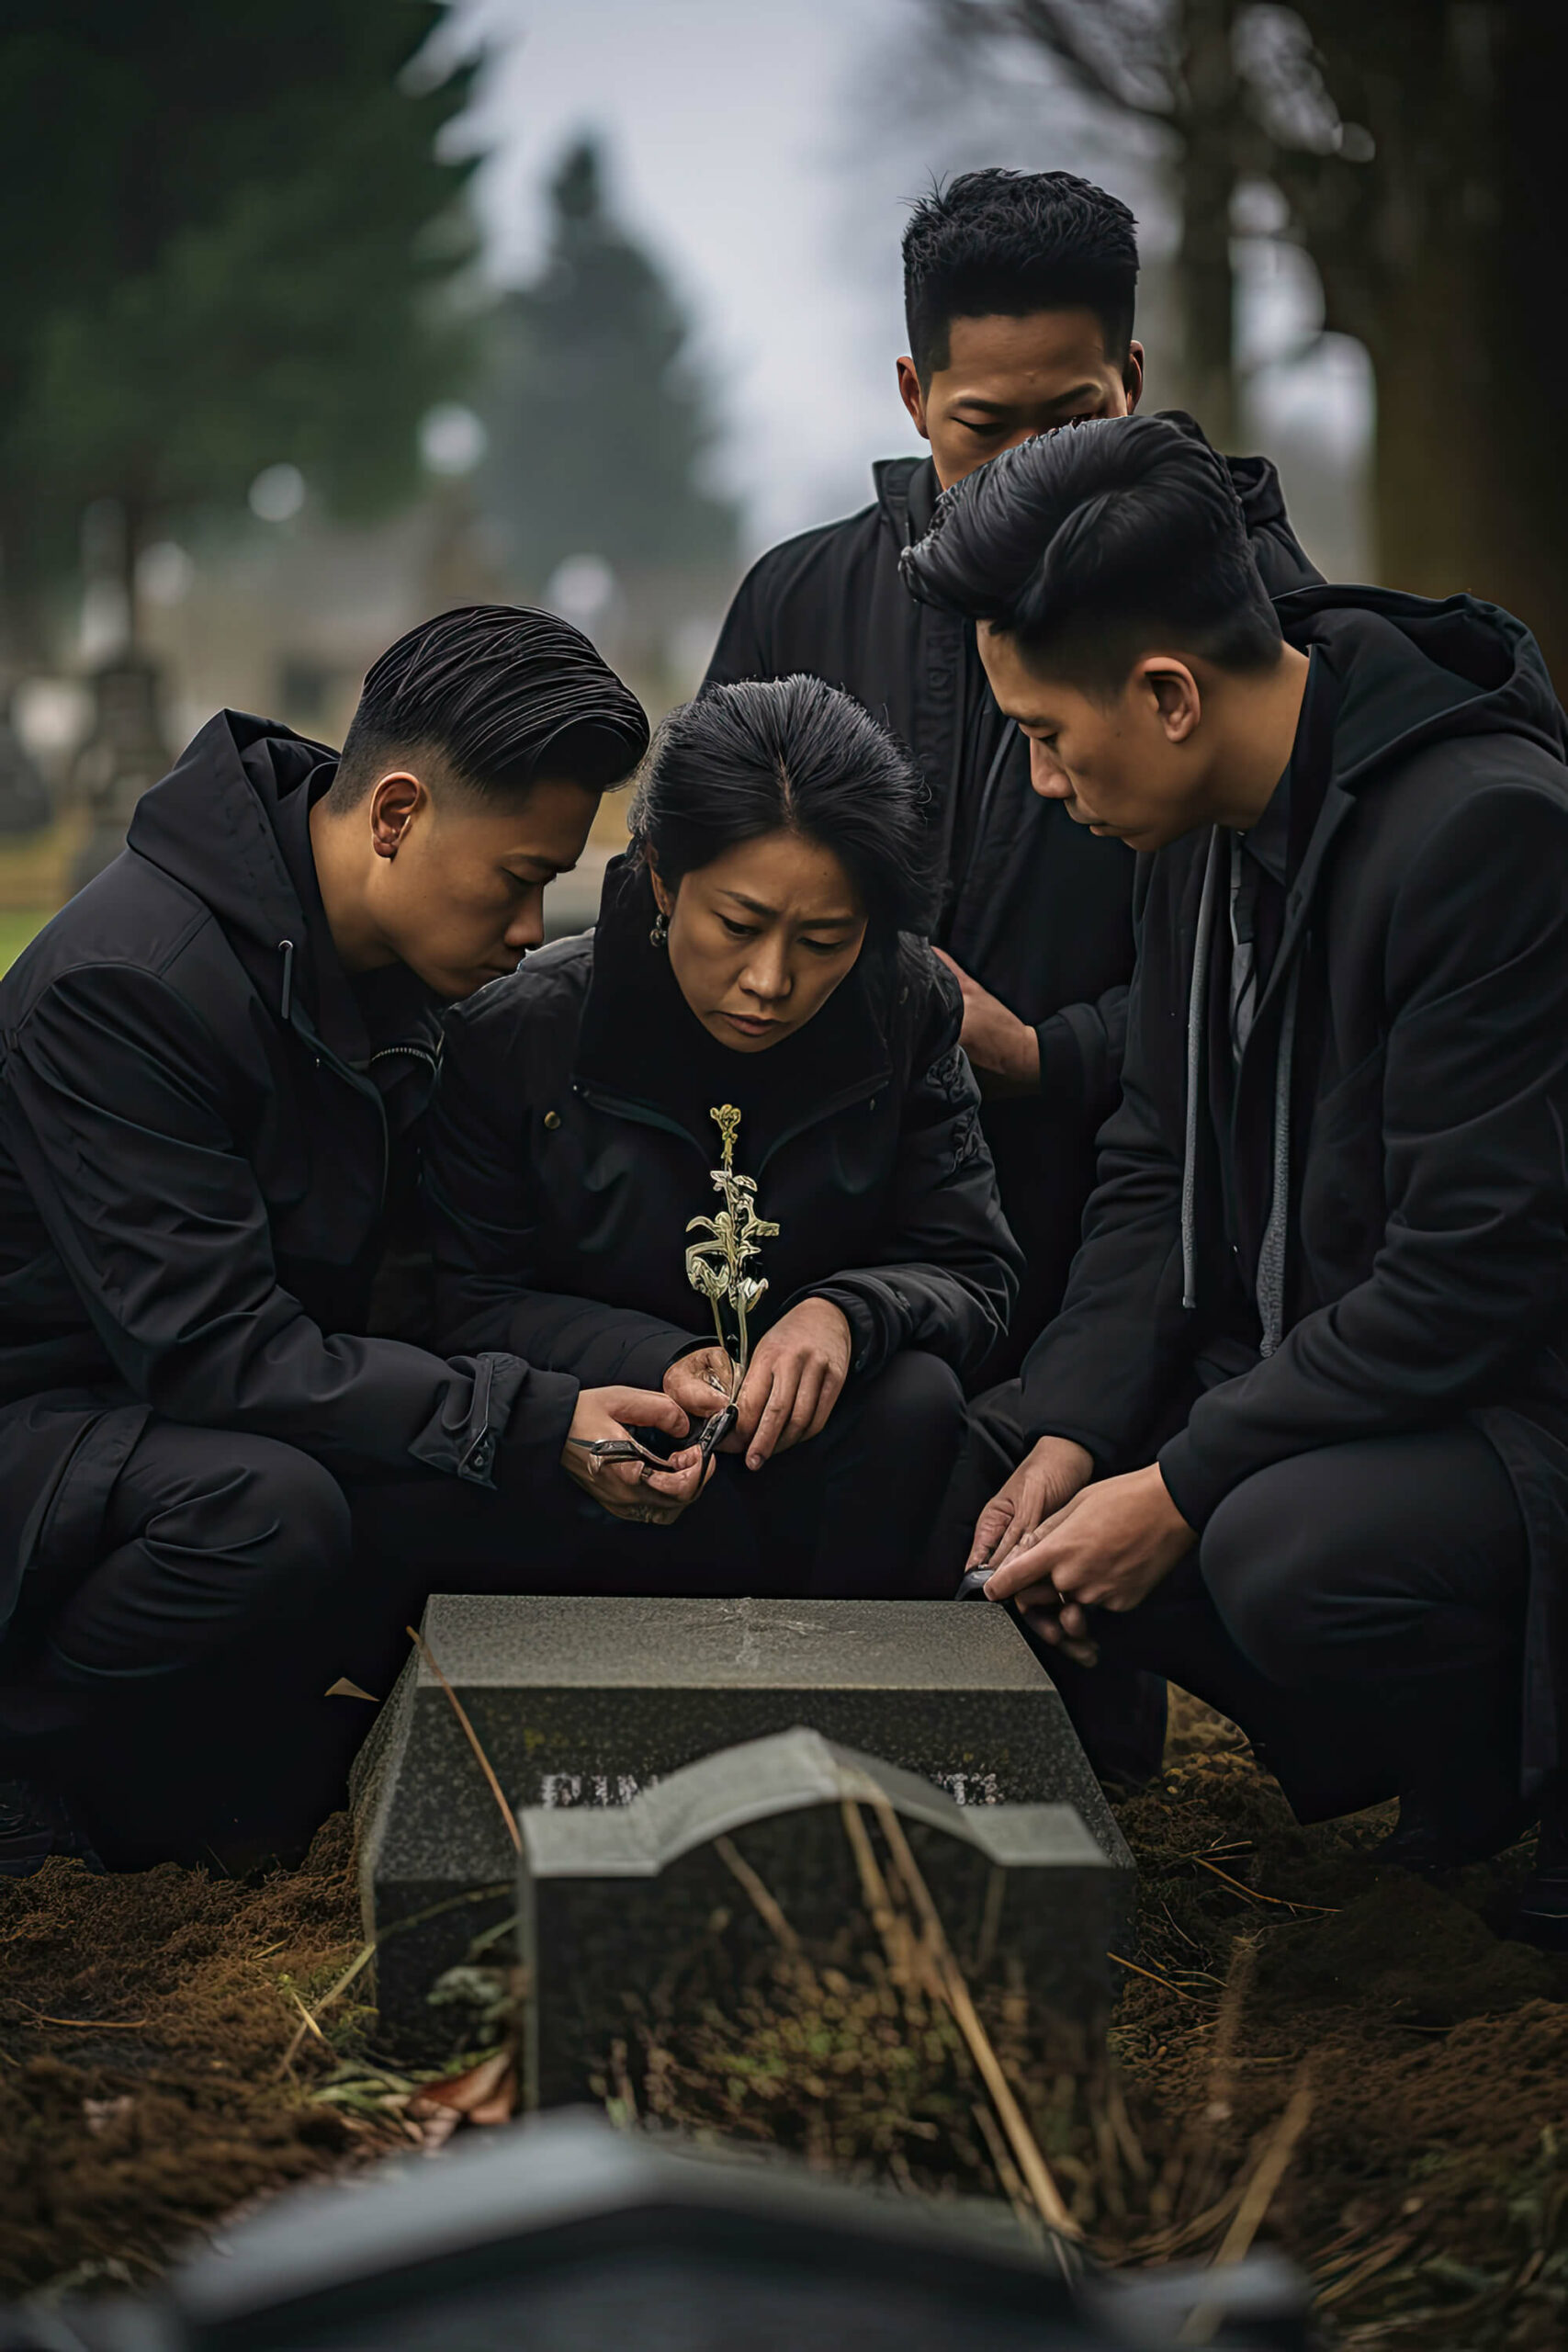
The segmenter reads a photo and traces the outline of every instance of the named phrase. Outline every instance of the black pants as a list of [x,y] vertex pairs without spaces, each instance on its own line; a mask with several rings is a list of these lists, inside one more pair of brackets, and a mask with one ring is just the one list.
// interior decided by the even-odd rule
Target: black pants
[[[722,1460],[710,1489],[673,1530],[616,1524],[562,1475],[535,1497],[513,1498],[437,1476],[336,1477],[301,1452],[268,1440],[153,1419],[128,1458],[110,1497],[97,1560],[32,1577],[0,1657],[0,1766],[74,1770],[83,1753],[100,1750],[107,1771],[125,1750],[163,1744],[204,1773],[236,1741],[283,1769],[291,1745],[309,1754],[326,1687],[344,1674],[378,1699],[387,1693],[430,1590],[894,1595],[907,1583],[960,1446],[964,1413],[957,1377],[936,1357],[908,1351],[871,1380],[848,1386],[822,1435],[752,1475],[737,1457]],[[350,1744],[366,1721],[341,1699],[327,1711]]]
[[930,1528],[948,1486],[964,1432],[964,1408],[959,1378],[942,1360],[912,1350],[898,1354],[873,1379],[846,1386],[821,1434],[751,1473],[739,1455],[719,1455],[708,1489],[671,1529],[618,1525],[583,1496],[564,1567],[567,1589],[805,1595],[819,1599],[912,1597]]
[[[1237,1485],[1213,1514],[1196,1548],[1136,1611],[1092,1612],[1103,1664],[1163,1674],[1222,1711],[1245,1731],[1303,1819],[1323,1818],[1396,1794],[1419,1797],[1449,1817],[1495,1811],[1518,1784],[1518,1719],[1528,1553],[1523,1521],[1504,1464],[1481,1432],[1462,1422],[1434,1430],[1326,1446],[1272,1465]],[[1027,1449],[1009,1409],[1015,1388],[981,1399],[970,1429],[975,1484],[992,1491]]]

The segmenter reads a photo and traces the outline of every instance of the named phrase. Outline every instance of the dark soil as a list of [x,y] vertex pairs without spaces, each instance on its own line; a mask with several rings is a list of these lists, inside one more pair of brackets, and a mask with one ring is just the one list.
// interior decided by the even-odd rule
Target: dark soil
[[[1140,2260],[1213,2253],[1285,2113],[1305,2120],[1264,2229],[1308,2267],[1342,2343],[1436,2352],[1546,2352],[1568,2337],[1568,1967],[1500,1939],[1523,1854],[1433,1887],[1374,1864],[1378,1815],[1303,1831],[1228,1725],[1183,1704],[1161,1782],[1118,1807],[1142,1871],[1140,1943],[1124,1961],[1112,2039],[1121,2075],[1110,2097],[1053,2073],[1032,2039],[1027,2001],[1000,1976],[980,2003],[1062,2187],[1098,2252]],[[62,1863],[0,1893],[0,2290],[145,2280],[179,2246],[277,2187],[366,2161],[423,2134],[405,2115],[412,2083],[376,2059],[359,1977],[305,2024],[360,1953],[357,1914],[342,1819],[327,1824],[300,1868],[246,1882],[170,1866],[100,1879]],[[952,2022],[890,1987],[867,1928],[807,1977],[782,1963],[676,2018],[628,2024],[626,2048],[606,2053],[605,2099],[615,2112],[790,2143],[834,2170],[885,2170],[909,2187],[1002,2192],[1010,2167]]]

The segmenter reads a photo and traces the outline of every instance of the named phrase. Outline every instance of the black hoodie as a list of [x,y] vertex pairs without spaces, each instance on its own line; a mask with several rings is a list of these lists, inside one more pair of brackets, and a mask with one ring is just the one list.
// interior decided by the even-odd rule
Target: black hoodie
[[[875,467],[876,501],[855,516],[791,540],[763,555],[738,589],[709,669],[707,684],[806,672],[847,688],[912,752],[931,793],[931,821],[942,841],[946,899],[935,939],[967,973],[1038,1033],[1039,1098],[987,1100],[982,1114],[1007,1215],[1029,1261],[1015,1323],[1018,1354],[1058,1302],[1093,1174],[1093,1136],[1117,1101],[1132,951],[1133,856],[1076,827],[1060,802],[1043,800],[1031,790],[1027,743],[996,707],[978,656],[974,626],[915,600],[899,576],[899,554],[928,527],[938,488],[931,460],[902,458]],[[1264,582],[1275,595],[1318,578],[1291,532],[1274,468],[1260,458],[1228,460]],[[1196,435],[1193,421],[1173,412],[1173,420]]]
[[[1464,595],[1437,604],[1375,588],[1317,587],[1279,600],[1287,639],[1331,670],[1337,695],[1311,799],[1317,812],[1288,877],[1280,935],[1235,1076],[1230,1134],[1216,1132],[1206,1064],[1219,1031],[1210,992],[1222,964],[1224,899],[1216,834],[1204,828],[1145,862],[1122,1104],[1103,1133],[1100,1176],[1062,1312],[1024,1364],[1021,1418],[1030,1432],[1075,1438],[1106,1468],[1133,1468],[1195,1363],[1224,1369],[1158,1456],[1178,1508],[1199,1529],[1235,1485],[1269,1464],[1323,1445],[1472,1419],[1508,1464],[1532,1542],[1530,1762],[1554,1760],[1563,1661],[1558,1587],[1568,1543],[1568,780],[1564,722],[1531,636],[1512,616]],[[1245,1133],[1269,1137],[1268,1149],[1236,1150]]]
[[351,983],[337,960],[315,885],[307,809],[336,755],[272,723],[226,712],[201,729],[169,776],[138,804],[126,853],[53,919],[0,986],[0,1611],[41,1544],[90,1558],[97,1512],[149,1410],[197,1426],[242,1430],[291,1442],[334,1468],[430,1469],[510,1486],[556,1463],[578,1385],[496,1352],[446,1361],[400,1340],[366,1336],[400,1142],[430,1097],[442,1035],[435,1001],[401,968]]

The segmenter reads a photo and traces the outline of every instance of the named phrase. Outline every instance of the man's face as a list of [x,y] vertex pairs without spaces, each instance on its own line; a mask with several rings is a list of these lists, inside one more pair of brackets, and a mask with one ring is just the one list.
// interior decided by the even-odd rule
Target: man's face
[[1089,309],[1069,309],[1012,316],[958,317],[950,322],[947,367],[934,370],[923,388],[908,356],[897,362],[900,394],[918,432],[930,441],[937,478],[944,490],[1003,450],[1072,420],[1125,415],[1135,407],[1142,390],[1143,347],[1134,342],[1124,367],[1107,356],[1102,322]]
[[376,928],[390,956],[409,966],[436,994],[458,1000],[516,967],[524,953],[543,940],[542,897],[547,883],[576,865],[599,804],[599,794],[564,780],[539,780],[516,801],[486,802],[460,791],[430,792],[412,776],[382,778],[367,804],[376,855],[368,890]]
[[1137,661],[1121,691],[1104,699],[1040,673],[1022,657],[1011,638],[981,622],[976,632],[982,661],[998,707],[1018,724],[1030,743],[1031,786],[1042,797],[1062,800],[1073,820],[1102,837],[1121,839],[1141,853],[1162,848],[1209,818],[1211,748],[1203,732],[1201,692],[1192,667],[1181,656],[1149,654]]

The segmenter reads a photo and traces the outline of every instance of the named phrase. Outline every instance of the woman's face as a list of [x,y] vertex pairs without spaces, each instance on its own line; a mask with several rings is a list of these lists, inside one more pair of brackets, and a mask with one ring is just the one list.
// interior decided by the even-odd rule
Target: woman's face
[[799,1030],[813,1018],[853,966],[865,936],[866,916],[843,865],[831,851],[791,832],[779,831],[741,843],[684,877],[671,894],[655,870],[652,883],[659,905],[669,919],[668,950],[671,966],[686,1002],[707,1031],[728,1047],[749,1054],[762,1051]]

